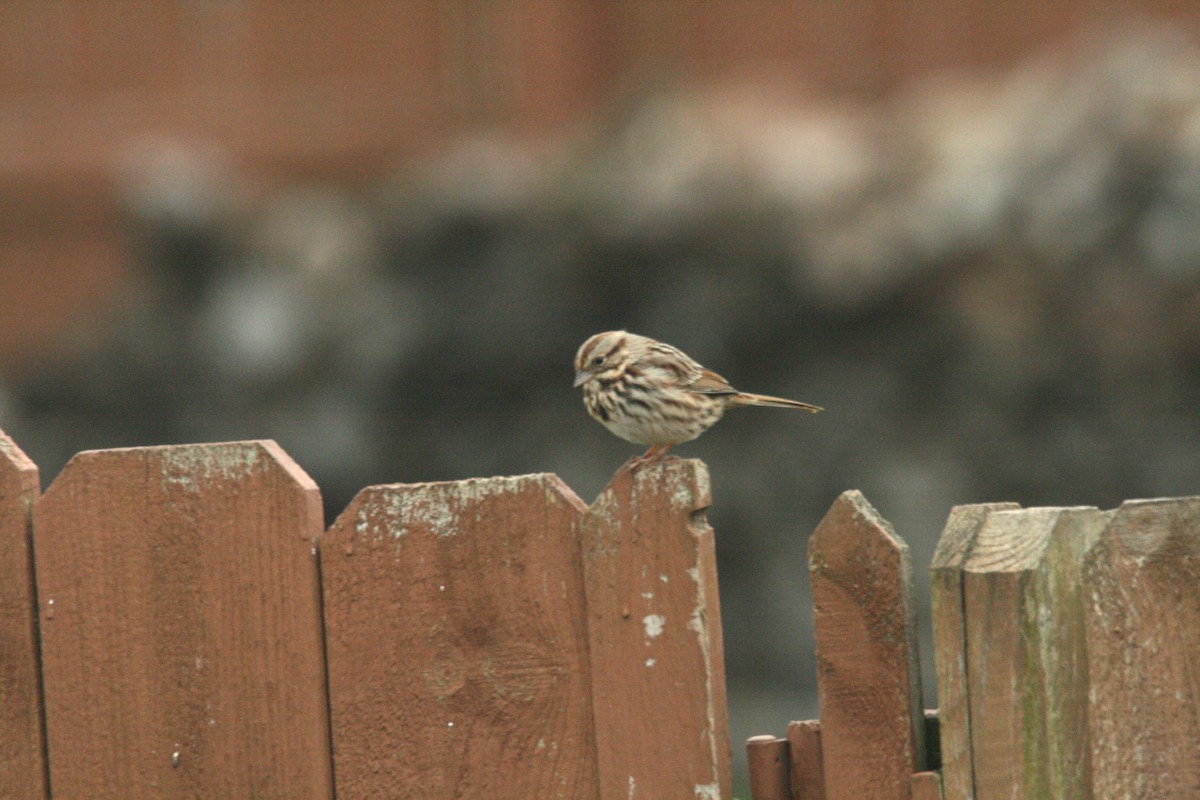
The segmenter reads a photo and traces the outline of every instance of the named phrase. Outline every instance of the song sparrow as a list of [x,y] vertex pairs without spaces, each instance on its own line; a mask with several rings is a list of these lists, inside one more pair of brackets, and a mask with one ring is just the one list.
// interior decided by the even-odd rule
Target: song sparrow
[[768,406],[818,412],[823,408],[797,401],[742,392],[735,389],[721,376],[705,368],[676,348],[650,338],[622,331],[609,331],[592,336],[580,348],[575,359],[575,387],[583,386],[583,399],[589,414],[616,435],[632,443],[651,446],[640,460],[660,459],[671,446],[694,439],[718,421],[727,409],[743,406]]

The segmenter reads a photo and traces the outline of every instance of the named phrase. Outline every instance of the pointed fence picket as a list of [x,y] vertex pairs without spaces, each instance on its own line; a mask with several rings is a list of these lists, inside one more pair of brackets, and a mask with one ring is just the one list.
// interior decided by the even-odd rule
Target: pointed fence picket
[[821,738],[826,800],[862,800],[873,795],[893,797],[906,796],[912,774],[920,770],[925,757],[915,611],[907,546],[858,491],[848,491],[837,499],[808,542],[808,561],[812,584],[818,672],[818,694],[821,711]]
[[60,797],[332,797],[315,541],[323,526],[318,487],[271,441],[84,452],[72,459],[36,505],[34,535],[51,786]]
[[0,431],[0,783],[3,787],[0,796],[17,800],[45,800],[48,791],[44,739],[44,731],[32,549],[32,513],[40,491],[38,468],[7,435]]
[[[89,451],[75,456],[42,496],[37,467],[0,432],[0,798],[26,800],[84,797],[529,798],[730,800],[731,788],[721,629],[707,471],[700,462],[673,460],[620,471],[590,507],[552,474],[366,488],[325,532],[318,489],[295,463],[271,441]],[[747,743],[754,800],[980,800],[1057,797],[1097,800],[1200,797],[1200,498],[1128,502],[1112,513],[1089,508],[1020,509],[1010,503],[953,508],[932,564],[933,628],[942,713],[922,711],[908,547],[860,493],[848,491],[835,501],[809,541],[822,719],[789,724],[786,736],[756,736]]]
[[353,797],[596,797],[597,781],[583,575],[578,546],[583,505],[553,474],[514,478],[371,487],[361,491],[320,542],[338,793]]

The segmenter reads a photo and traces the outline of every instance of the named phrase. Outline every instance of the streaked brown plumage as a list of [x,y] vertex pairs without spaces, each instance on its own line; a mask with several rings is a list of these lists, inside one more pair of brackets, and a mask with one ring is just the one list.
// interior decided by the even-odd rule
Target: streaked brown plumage
[[727,409],[749,405],[799,409],[810,412],[822,411],[820,407],[792,400],[742,392],[735,389],[721,376],[705,368],[676,348],[652,339],[623,331],[609,331],[592,336],[580,348],[575,359],[575,387],[583,386],[583,399],[589,414],[616,435],[633,443],[650,446],[641,459],[661,458],[671,446],[694,439],[722,418]]

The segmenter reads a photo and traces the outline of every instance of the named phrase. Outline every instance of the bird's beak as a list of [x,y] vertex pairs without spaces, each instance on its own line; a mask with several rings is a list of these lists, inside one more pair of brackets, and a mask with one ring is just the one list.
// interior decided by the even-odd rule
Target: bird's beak
[[584,370],[576,372],[573,387],[574,388],[578,388],[586,382],[592,377],[591,373]]

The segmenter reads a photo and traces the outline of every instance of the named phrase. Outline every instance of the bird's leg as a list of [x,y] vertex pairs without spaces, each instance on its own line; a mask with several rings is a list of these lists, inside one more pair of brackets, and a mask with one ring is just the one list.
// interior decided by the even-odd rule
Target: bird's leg
[[646,452],[639,456],[634,457],[631,461],[631,466],[640,466],[646,464],[663,460],[666,452],[673,445],[669,444],[657,444],[650,447]]
[[658,445],[656,445],[649,448],[645,453],[632,457],[629,463],[630,467],[637,467],[649,462]]
[[646,452],[630,459],[629,464],[630,467],[638,467],[653,460],[658,451],[659,445],[652,445]]

